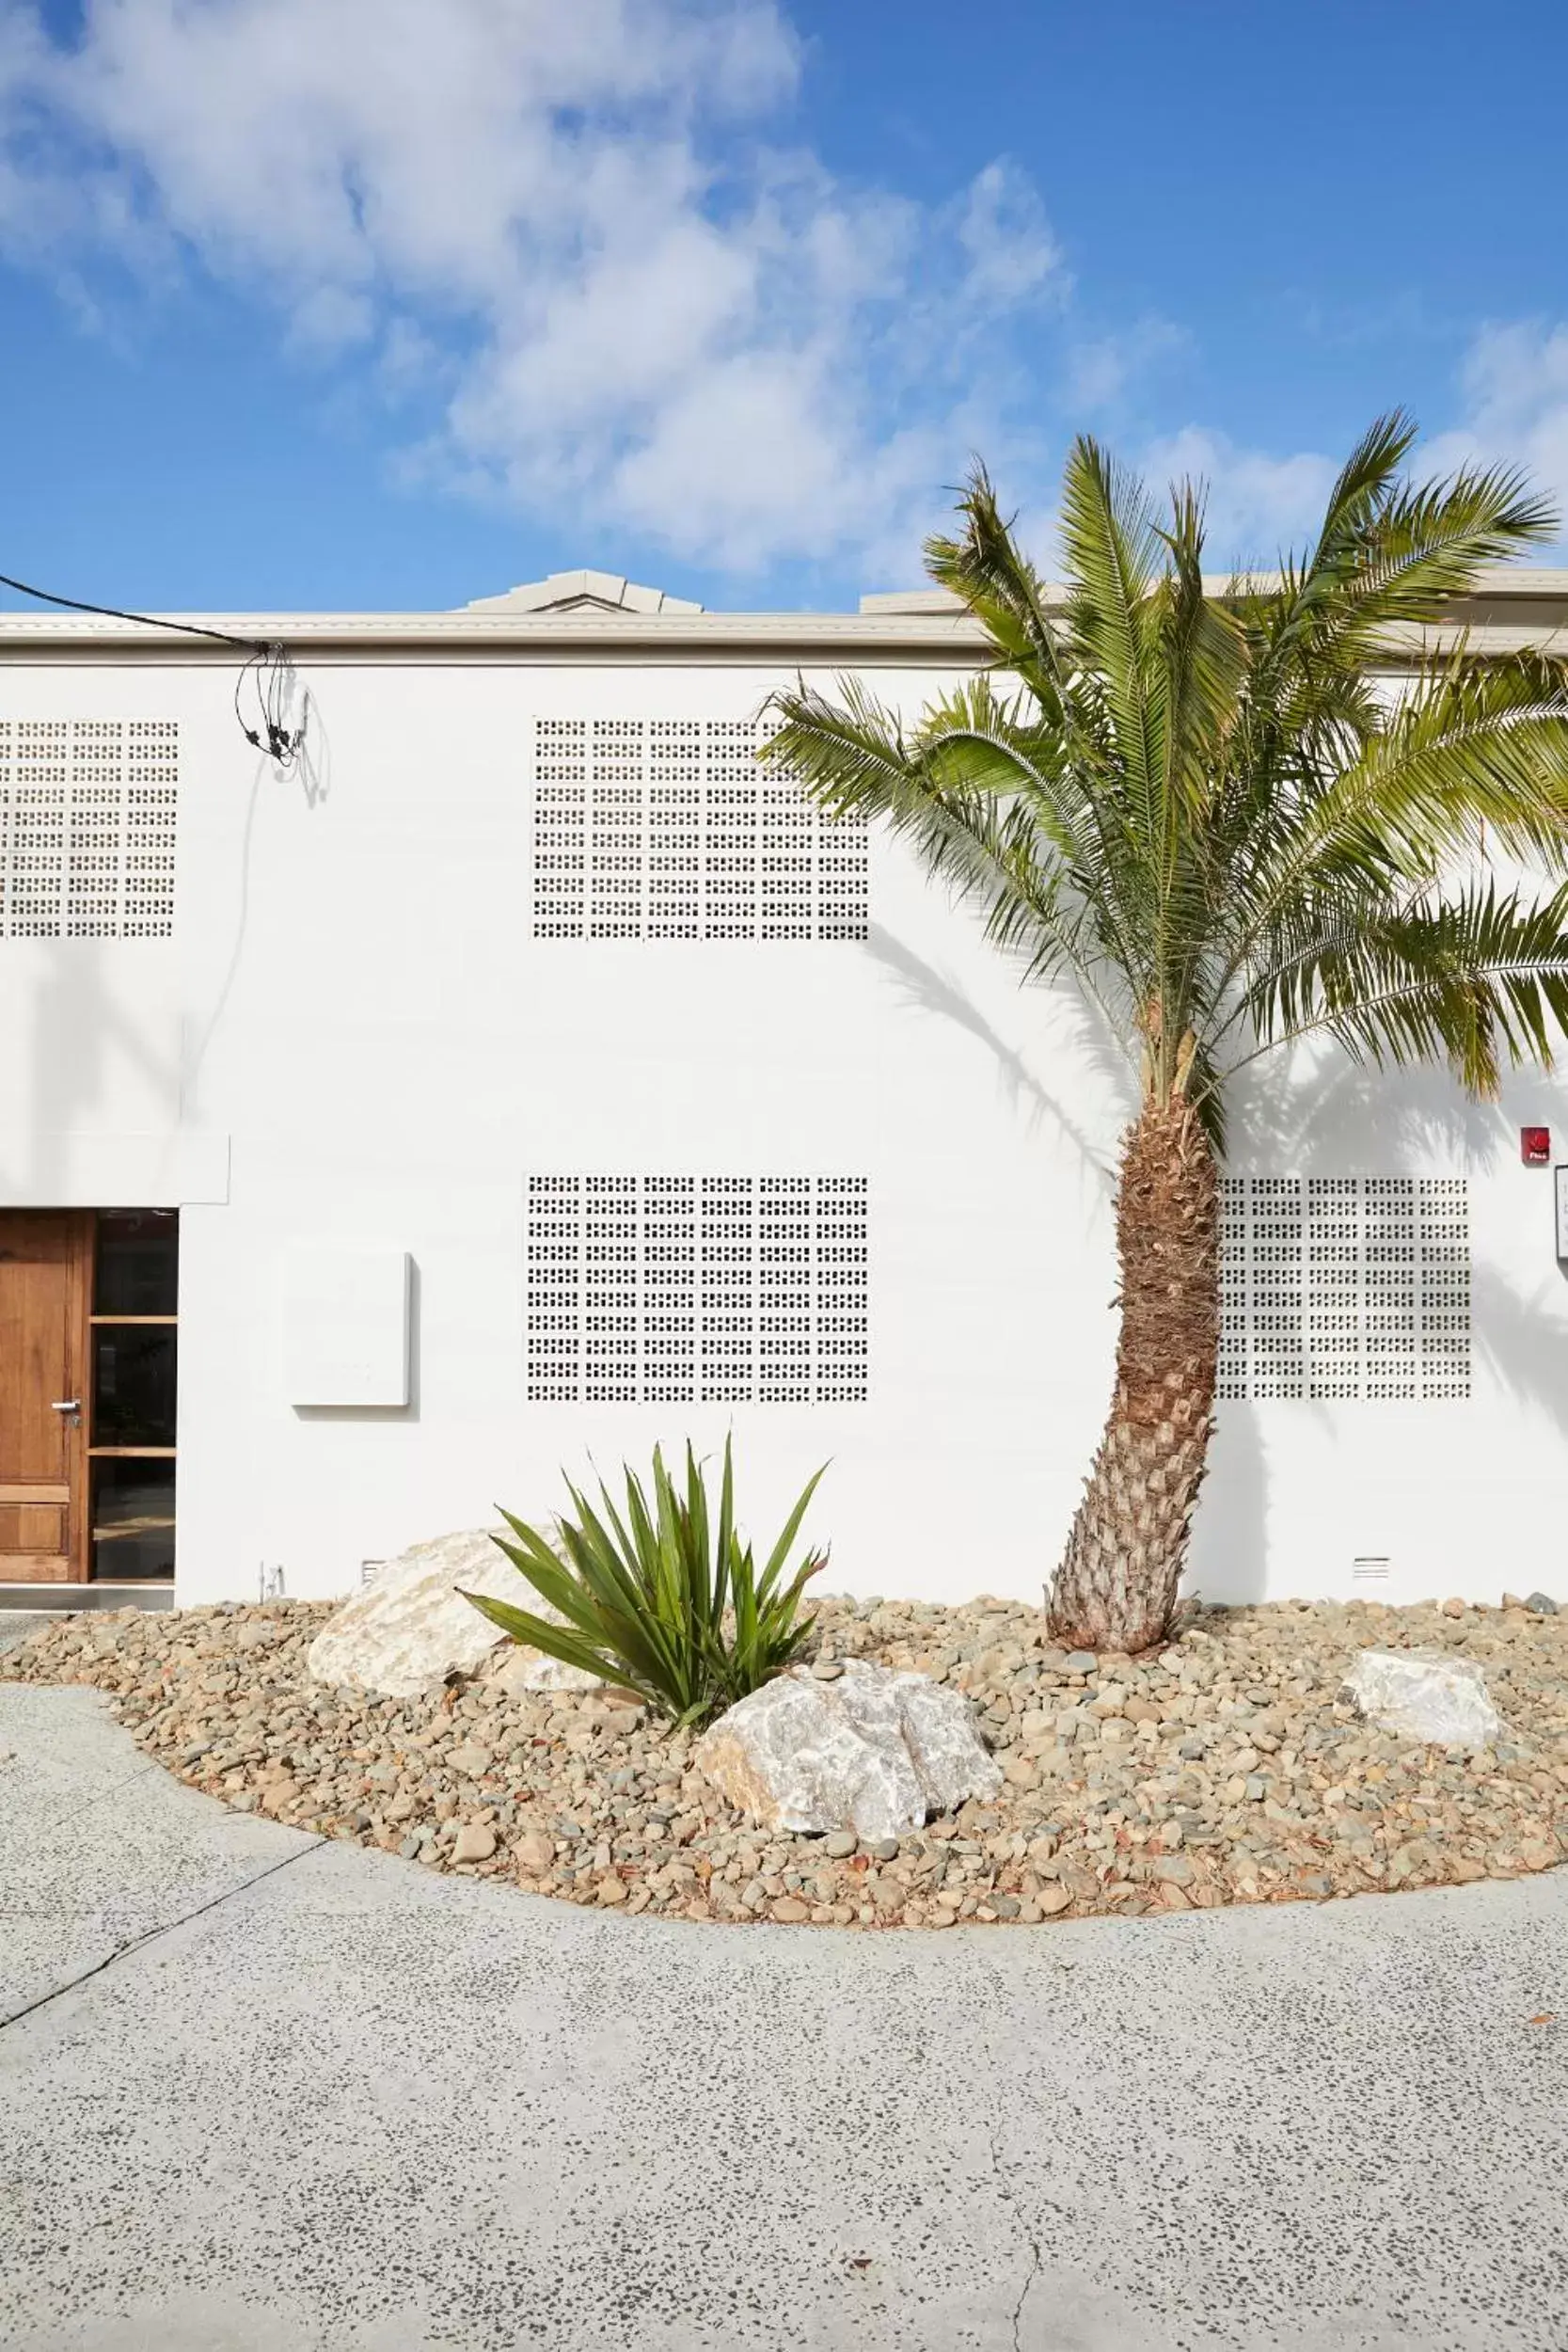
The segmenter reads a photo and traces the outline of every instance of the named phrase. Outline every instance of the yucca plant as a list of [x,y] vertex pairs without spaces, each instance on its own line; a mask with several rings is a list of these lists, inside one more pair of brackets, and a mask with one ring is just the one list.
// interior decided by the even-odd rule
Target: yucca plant
[[717,1515],[711,1511],[704,1471],[689,1442],[684,1494],[672,1479],[657,1448],[653,1456],[653,1500],[628,1467],[623,1513],[601,1480],[599,1511],[567,1480],[576,1518],[560,1521],[561,1555],[542,1532],[503,1512],[515,1540],[493,1539],[563,1624],[485,1595],[463,1595],[500,1629],[553,1658],[636,1692],[653,1708],[680,1725],[700,1722],[766,1683],[800,1657],[816,1621],[799,1613],[805,1584],[825,1565],[826,1553],[809,1553],[791,1576],[787,1569],[801,1520],[824,1471],[820,1469],[806,1483],[760,1573],[735,1528],[732,1446],[726,1438]]
[[[849,679],[836,699],[806,685],[775,698],[781,724],[766,749],[830,815],[880,816],[984,914],[990,935],[1038,980],[1079,986],[1128,1052],[1140,1105],[1122,1140],[1117,1226],[1120,1327],[1111,1413],[1050,1595],[1057,1635],[1092,1648],[1144,1649],[1168,1628],[1212,1428],[1219,1322],[1218,1158],[1230,1078],[1265,1054],[1321,1040],[1374,1067],[1446,1061],[1465,1090],[1492,1098],[1509,1063],[1551,1064],[1554,1039],[1568,1025],[1568,665],[1560,653],[1480,655],[1465,641],[1466,606],[1493,564],[1553,535],[1556,517],[1512,470],[1469,469],[1423,486],[1402,474],[1415,429],[1397,415],[1374,424],[1339,474],[1313,546],[1268,579],[1205,580],[1202,490],[1178,485],[1163,516],[1091,439],[1071,450],[1060,509],[1064,586],[1049,591],[1019,547],[981,469],[961,500],[959,533],[927,543],[930,577],[960,597],[990,643],[985,668],[907,725]],[[1390,657],[1415,652],[1402,691],[1386,690]]]

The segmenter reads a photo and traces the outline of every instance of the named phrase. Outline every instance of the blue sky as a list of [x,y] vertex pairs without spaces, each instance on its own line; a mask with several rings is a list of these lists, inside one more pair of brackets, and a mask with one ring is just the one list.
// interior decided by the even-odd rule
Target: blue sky
[[927,0],[154,0],[0,1],[0,569],[87,597],[155,608],[441,607],[584,562],[723,606],[830,604],[918,577],[918,545],[972,451],[982,451],[1043,555],[1065,441],[1087,427],[1154,475],[1208,473],[1214,559],[1264,559],[1307,525],[1339,453],[1376,410],[1402,402],[1422,419],[1433,465],[1479,455],[1523,463],[1568,507],[1568,240],[1563,239],[1568,19],[1559,1],[1327,0],[1291,10],[1239,0],[1126,0],[1115,8],[1006,0],[969,11]]

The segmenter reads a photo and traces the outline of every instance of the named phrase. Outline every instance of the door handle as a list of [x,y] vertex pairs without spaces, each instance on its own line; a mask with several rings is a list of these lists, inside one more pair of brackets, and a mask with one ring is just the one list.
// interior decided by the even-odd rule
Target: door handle
[[62,1413],[79,1414],[81,1408],[79,1400],[53,1401],[50,1409]]

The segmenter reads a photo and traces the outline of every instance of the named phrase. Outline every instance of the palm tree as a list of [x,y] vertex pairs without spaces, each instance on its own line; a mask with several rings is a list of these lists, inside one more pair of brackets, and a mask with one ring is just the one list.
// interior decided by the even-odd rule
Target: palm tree
[[[1048,1598],[1053,1631],[1084,1646],[1138,1652],[1168,1631],[1212,1430],[1219,1322],[1218,1178],[1227,1080],[1248,1061],[1316,1037],[1379,1067],[1444,1059],[1472,1095],[1495,1096],[1503,1063],[1546,1064],[1568,1007],[1568,663],[1529,652],[1483,660],[1468,649],[1454,611],[1490,564],[1552,534],[1553,516],[1513,471],[1473,469],[1419,487],[1402,475],[1415,428],[1399,414],[1376,422],[1338,475],[1312,551],[1272,576],[1205,584],[1202,490],[1176,485],[1166,520],[1090,438],[1075,443],[1066,469],[1060,528],[1066,583],[1048,594],[976,468],[959,501],[960,534],[927,543],[929,576],[960,597],[991,642],[990,661],[907,728],[850,678],[833,699],[801,685],[775,699],[778,726],[763,755],[792,772],[827,813],[879,816],[984,915],[988,935],[1041,982],[1075,981],[1121,1041],[1138,1073],[1140,1110],[1121,1141],[1116,1227],[1121,1319],[1110,1416]],[[1416,662],[1403,691],[1382,690],[1395,641]],[[1542,879],[1539,892],[1493,879],[1490,854]]]

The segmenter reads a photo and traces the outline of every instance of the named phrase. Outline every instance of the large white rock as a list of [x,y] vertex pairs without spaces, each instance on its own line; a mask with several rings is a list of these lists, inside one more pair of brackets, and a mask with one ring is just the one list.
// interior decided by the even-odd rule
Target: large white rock
[[1477,1748],[1493,1744],[1502,1733],[1502,1723],[1490,1699],[1481,1669],[1472,1661],[1433,1650],[1393,1651],[1370,1647],[1358,1653],[1347,1676],[1347,1688],[1363,1714],[1394,1735],[1448,1746]]
[[[502,1639],[500,1646],[482,1671],[482,1679],[510,1695],[554,1692],[582,1692],[602,1688],[600,1677],[526,1645]],[[557,1614],[530,1586],[518,1605],[553,1622]]]
[[821,1681],[806,1668],[793,1669],[730,1708],[695,1743],[693,1757],[729,1803],[768,1828],[815,1833],[852,1828],[862,1839],[895,1837],[919,1828],[930,1813],[949,1810],[969,1797],[990,1797],[1002,1787],[1001,1772],[976,1735],[968,1700],[921,1675],[847,1661],[840,1677]]
[[308,1651],[311,1676],[327,1683],[351,1685],[393,1697],[414,1696],[456,1670],[472,1675],[499,1645],[503,1645],[510,1689],[581,1689],[594,1687],[597,1678],[514,1644],[463,1597],[461,1587],[515,1603],[538,1614],[549,1614],[537,1594],[496,1545],[489,1531],[468,1529],[416,1545],[379,1569],[372,1581],[337,1610]]

